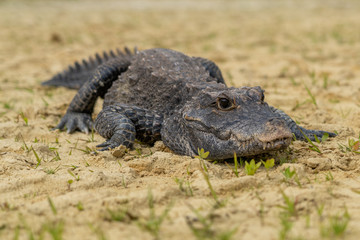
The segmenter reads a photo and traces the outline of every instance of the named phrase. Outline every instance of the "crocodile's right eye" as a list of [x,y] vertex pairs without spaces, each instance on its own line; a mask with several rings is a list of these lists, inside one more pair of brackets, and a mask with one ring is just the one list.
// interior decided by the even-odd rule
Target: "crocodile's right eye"
[[218,98],[217,101],[217,105],[218,109],[223,110],[229,110],[233,108],[234,106],[233,104],[229,99],[225,98]]

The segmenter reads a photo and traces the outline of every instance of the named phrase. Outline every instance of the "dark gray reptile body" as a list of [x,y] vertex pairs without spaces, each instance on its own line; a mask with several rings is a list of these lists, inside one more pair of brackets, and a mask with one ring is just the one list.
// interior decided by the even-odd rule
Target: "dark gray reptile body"
[[[44,85],[64,85],[68,87],[73,87],[77,84],[82,86],[70,105],[67,113],[57,127],[61,129],[66,126],[69,132],[79,129],[87,133],[91,123],[91,115],[97,96],[104,96],[104,107],[95,121],[95,129],[108,140],[99,146],[106,150],[117,146],[121,144],[131,148],[135,138],[143,142],[152,143],[157,140],[162,139],[166,145],[176,153],[193,156],[197,154],[197,148],[203,148],[210,153],[210,157],[216,159],[230,158],[235,151],[240,156],[253,155],[285,148],[289,145],[293,134],[299,139],[304,139],[300,129],[312,139],[316,133],[320,138],[324,133],[323,131],[309,130],[299,127],[291,118],[281,111],[269,106],[264,101],[263,90],[259,87],[228,88],[225,83],[218,67],[211,61],[201,58],[189,57],[176,51],[165,49],[149,49],[132,54],[127,49],[125,54],[110,54],[112,57],[89,68],[87,62],[77,66],[74,70],[59,74]],[[74,80],[74,75],[84,76]]]

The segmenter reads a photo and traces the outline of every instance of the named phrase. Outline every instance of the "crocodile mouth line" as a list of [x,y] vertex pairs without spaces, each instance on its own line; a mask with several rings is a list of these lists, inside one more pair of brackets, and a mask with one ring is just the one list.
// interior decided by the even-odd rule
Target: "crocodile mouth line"
[[263,151],[272,150],[278,150],[290,145],[291,141],[291,138],[286,137],[282,138],[279,138],[272,141],[265,142],[261,141],[255,137],[253,137],[247,140],[239,140],[237,136],[233,134],[232,136],[234,137],[239,144],[239,148],[242,150],[247,150],[262,149]]
[[[270,141],[261,141],[257,136],[253,135],[249,139],[243,140],[236,134],[231,131],[225,134],[221,134],[213,128],[207,126],[200,121],[196,119],[188,118],[182,118],[182,124],[206,135],[212,135],[216,138],[221,141],[229,141],[236,145],[240,154],[245,155],[254,155],[263,153],[269,151],[274,151],[283,149],[289,146],[292,138],[290,138],[287,136],[276,138]],[[192,151],[196,154],[198,150],[190,143]]]
[[291,141],[291,138],[281,138],[270,142],[262,142],[262,144],[263,150],[267,150],[274,149],[274,150],[284,148],[282,147],[290,145]]

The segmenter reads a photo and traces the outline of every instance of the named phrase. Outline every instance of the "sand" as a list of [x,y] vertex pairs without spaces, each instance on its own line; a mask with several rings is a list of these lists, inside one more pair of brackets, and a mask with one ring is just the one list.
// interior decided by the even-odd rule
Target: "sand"
[[[360,239],[360,233],[360,155],[356,153],[357,145],[349,147],[349,141],[359,141],[360,125],[360,6],[359,1],[180,1],[36,1],[9,1],[0,1],[0,239],[335,239]],[[231,162],[206,162],[208,172],[202,171],[199,160],[174,154],[158,142],[153,147],[136,145],[137,150],[94,153],[95,146],[104,140],[98,134],[86,135],[78,132],[70,135],[63,132],[51,130],[59,121],[76,91],[63,88],[45,88],[39,84],[63,69],[69,64],[100,51],[121,48],[125,46],[145,48],[159,47],[172,48],[190,55],[212,59],[219,65],[229,86],[262,86],[266,91],[266,99],[268,103],[285,111],[304,127],[338,132],[338,136],[316,145],[320,152],[310,150],[310,143],[295,141],[286,151],[253,157],[258,161],[274,158],[276,165],[267,171],[263,166],[251,177],[241,167],[238,178],[231,169],[235,165]],[[94,116],[101,110],[101,100],[98,100]],[[283,174],[295,171],[292,177]],[[211,193],[207,177],[213,189]]]

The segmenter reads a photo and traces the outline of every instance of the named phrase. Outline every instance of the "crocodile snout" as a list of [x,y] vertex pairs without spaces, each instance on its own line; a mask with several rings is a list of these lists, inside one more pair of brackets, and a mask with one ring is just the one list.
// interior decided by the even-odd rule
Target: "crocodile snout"
[[268,150],[272,149],[277,150],[288,146],[291,142],[292,137],[292,133],[290,129],[286,126],[285,121],[280,118],[272,118],[265,124],[265,128],[263,132],[263,133],[258,136],[258,140],[262,143],[263,147],[263,150]]

